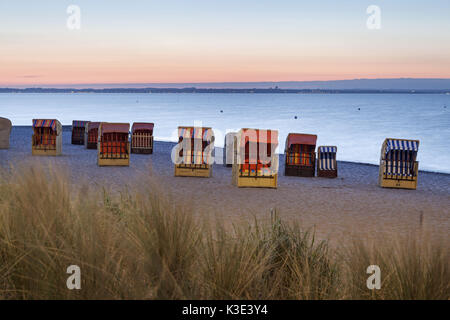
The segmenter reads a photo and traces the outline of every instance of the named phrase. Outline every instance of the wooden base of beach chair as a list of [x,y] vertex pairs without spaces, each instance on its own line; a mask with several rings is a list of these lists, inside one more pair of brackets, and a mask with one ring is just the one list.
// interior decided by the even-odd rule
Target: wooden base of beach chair
[[89,141],[86,145],[86,148],[89,149],[97,149],[97,143],[89,143]]
[[138,154],[153,154],[153,149],[147,148],[131,148],[131,153]]
[[277,188],[277,173],[276,175],[269,177],[239,177],[237,178],[237,182],[234,184],[238,186],[236,187],[241,187],[262,188]]
[[414,175],[412,176],[404,177],[396,175],[387,175],[383,173],[385,171],[384,162],[379,168],[379,183],[380,187],[389,188],[409,189],[414,190],[417,188],[418,175],[419,171],[418,172],[419,163],[416,161],[414,164],[414,170],[413,168]]
[[285,168],[285,176],[290,176],[309,177],[314,177],[315,175],[315,171],[314,167],[293,166],[286,165]]
[[61,152],[56,150],[48,150],[34,149],[33,147],[32,151],[32,155],[35,156],[57,156],[61,155]]
[[337,175],[337,170],[319,170],[317,171],[317,175],[318,177],[331,178],[337,178],[338,174]]
[[130,162],[129,158],[127,159],[104,159],[98,158],[98,166],[129,166]]
[[212,168],[210,165],[208,169],[189,168],[176,166],[175,167],[175,171],[174,175],[177,177],[201,177],[208,178],[212,176]]
[[417,178],[413,180],[408,180],[392,179],[388,179],[382,178],[380,182],[380,186],[386,188],[391,188],[410,189],[415,190],[417,187]]

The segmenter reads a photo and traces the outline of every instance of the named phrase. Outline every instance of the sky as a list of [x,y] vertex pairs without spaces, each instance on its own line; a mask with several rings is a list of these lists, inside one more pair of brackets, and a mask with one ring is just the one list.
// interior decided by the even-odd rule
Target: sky
[[[137,83],[309,81],[365,78],[450,78],[450,0],[423,1],[419,0],[328,0],[312,1],[290,0],[115,0],[42,0],[38,1],[18,0],[1,0],[0,5],[0,86],[99,83]],[[80,29],[71,29],[66,26],[69,15],[66,10],[71,4],[80,7]],[[367,7],[377,5],[380,9],[380,29],[369,29]]]

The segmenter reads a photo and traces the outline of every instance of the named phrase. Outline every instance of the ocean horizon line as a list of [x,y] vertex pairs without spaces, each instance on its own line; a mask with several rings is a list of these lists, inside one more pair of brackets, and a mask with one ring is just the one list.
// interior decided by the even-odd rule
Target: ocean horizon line
[[165,93],[184,94],[270,94],[439,94],[450,95],[450,89],[425,89],[421,90],[411,89],[322,89],[318,88],[314,89],[289,89],[273,88],[265,89],[253,88],[243,89],[224,88],[220,89],[214,88],[198,88],[194,87],[178,88],[161,88],[149,87],[147,88],[105,88],[101,89],[87,88],[83,89],[67,88],[4,88],[0,88],[0,93],[9,94],[70,94],[134,94],[161,94]]

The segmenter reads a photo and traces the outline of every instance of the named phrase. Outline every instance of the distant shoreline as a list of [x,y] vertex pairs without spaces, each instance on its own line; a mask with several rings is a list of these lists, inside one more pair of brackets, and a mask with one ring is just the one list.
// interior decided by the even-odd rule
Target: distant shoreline
[[0,88],[0,93],[15,93],[19,94],[34,93],[59,93],[68,94],[91,93],[103,93],[107,94],[114,93],[148,94],[167,93],[208,93],[231,94],[318,94],[445,94],[450,95],[450,89],[446,90],[400,90],[348,89],[289,89],[271,88],[265,89],[257,88],[251,89],[245,88],[241,89],[225,88],[221,89],[213,88],[208,89],[204,88],[194,88],[130,88],[84,89],[78,89],[38,88],[27,88],[23,89],[15,88]]

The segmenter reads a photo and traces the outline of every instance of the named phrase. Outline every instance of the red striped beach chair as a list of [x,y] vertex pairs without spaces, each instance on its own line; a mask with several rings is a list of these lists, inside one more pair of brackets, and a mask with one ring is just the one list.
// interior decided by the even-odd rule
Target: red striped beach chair
[[417,189],[418,169],[418,163],[416,160],[420,141],[416,140],[396,139],[388,138],[383,143],[381,152],[379,172],[379,183],[381,187],[394,188]]
[[131,153],[148,154],[153,154],[153,135],[154,123],[133,123],[131,133]]
[[315,165],[316,159],[315,152],[317,137],[316,135],[306,134],[290,133],[286,139],[285,150],[285,176],[290,176],[315,177]]
[[278,131],[274,130],[266,130],[243,128],[234,137],[234,152],[232,166],[232,183],[239,187],[254,187],[277,188],[278,166],[278,157],[275,152],[278,145]]
[[98,139],[98,166],[129,166],[130,160],[130,152],[129,131],[130,125],[127,123],[101,123],[98,129],[99,134]]
[[37,155],[54,156],[61,155],[62,151],[62,125],[58,120],[54,119],[34,119],[32,122],[33,126],[32,147],[32,155]]

